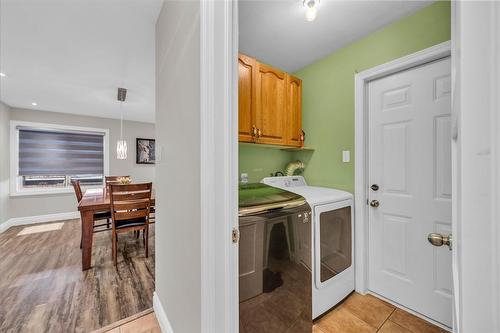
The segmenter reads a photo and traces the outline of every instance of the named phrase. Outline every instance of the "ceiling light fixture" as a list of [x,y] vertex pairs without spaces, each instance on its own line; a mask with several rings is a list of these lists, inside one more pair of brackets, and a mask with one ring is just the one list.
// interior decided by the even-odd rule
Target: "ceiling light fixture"
[[306,20],[310,22],[315,20],[317,15],[317,7],[320,1],[321,0],[303,0],[303,6],[306,7],[306,12],[305,16]]
[[33,105],[31,106],[35,106],[39,105],[35,102],[30,103]]
[[120,116],[121,114],[120,123],[120,140],[117,141],[117,159],[126,159],[127,157],[127,145],[126,140],[123,139],[123,103],[126,99],[127,89],[123,88],[118,88],[117,100],[120,102]]
[[0,73],[0,77],[7,77],[7,75],[5,73],[1,72]]

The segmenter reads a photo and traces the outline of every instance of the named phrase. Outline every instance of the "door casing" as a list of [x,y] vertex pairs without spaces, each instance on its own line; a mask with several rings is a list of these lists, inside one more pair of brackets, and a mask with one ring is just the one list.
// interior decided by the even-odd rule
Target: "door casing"
[[[357,292],[364,294],[368,293],[369,278],[368,277],[368,250],[369,246],[368,221],[368,207],[367,203],[368,197],[368,99],[368,83],[373,80],[388,76],[395,73],[409,69],[440,59],[451,56],[451,42],[447,41],[429,48],[372,68],[356,74],[355,79],[355,159],[358,163],[355,163],[355,244],[355,288]],[[454,186],[455,179],[452,179],[452,186]]]

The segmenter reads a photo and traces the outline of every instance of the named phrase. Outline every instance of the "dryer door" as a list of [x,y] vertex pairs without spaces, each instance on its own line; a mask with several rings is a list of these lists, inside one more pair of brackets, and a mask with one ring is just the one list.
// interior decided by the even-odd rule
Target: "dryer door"
[[333,278],[351,267],[353,262],[353,240],[352,223],[353,219],[352,200],[316,206],[314,210],[315,240],[315,283],[317,288],[321,288],[332,282]]

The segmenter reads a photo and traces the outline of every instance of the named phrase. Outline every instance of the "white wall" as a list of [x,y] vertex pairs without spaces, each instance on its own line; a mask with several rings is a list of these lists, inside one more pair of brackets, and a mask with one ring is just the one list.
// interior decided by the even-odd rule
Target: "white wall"
[[[110,137],[109,143],[110,145],[110,174],[115,175],[131,175],[134,182],[150,181],[154,180],[155,169],[153,165],[142,165],[136,164],[135,145],[136,138],[140,137],[145,138],[155,138],[155,125],[150,123],[124,121],[124,137],[127,141],[128,147],[128,158],[125,160],[117,160],[115,153],[116,142],[120,134],[120,124],[119,120],[115,119],[80,116],[68,114],[11,108],[10,119],[14,120],[79,126],[109,129]],[[8,201],[9,213],[9,218],[44,215],[48,214],[63,213],[76,211],[76,201],[74,193],[28,196],[10,197]],[[5,146],[8,147],[8,140],[10,135],[7,130],[7,140]],[[0,221],[5,222],[5,218]]]
[[157,210],[156,237],[156,294],[172,326],[174,332],[201,332],[201,308],[200,209],[200,62],[200,1],[165,1],[157,23],[156,34],[156,126],[162,130],[157,132],[157,144],[163,147],[161,162],[156,165],[157,198],[156,203]]
[[8,220],[9,216],[9,143],[9,130],[10,108],[4,103],[0,102],[0,224]]

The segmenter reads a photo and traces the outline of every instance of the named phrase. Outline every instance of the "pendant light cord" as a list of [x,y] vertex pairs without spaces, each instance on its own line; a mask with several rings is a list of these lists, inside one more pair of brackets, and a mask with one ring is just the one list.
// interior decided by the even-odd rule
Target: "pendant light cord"
[[123,140],[123,107],[122,109],[123,102],[120,102],[120,107],[121,121],[120,138],[120,140]]

